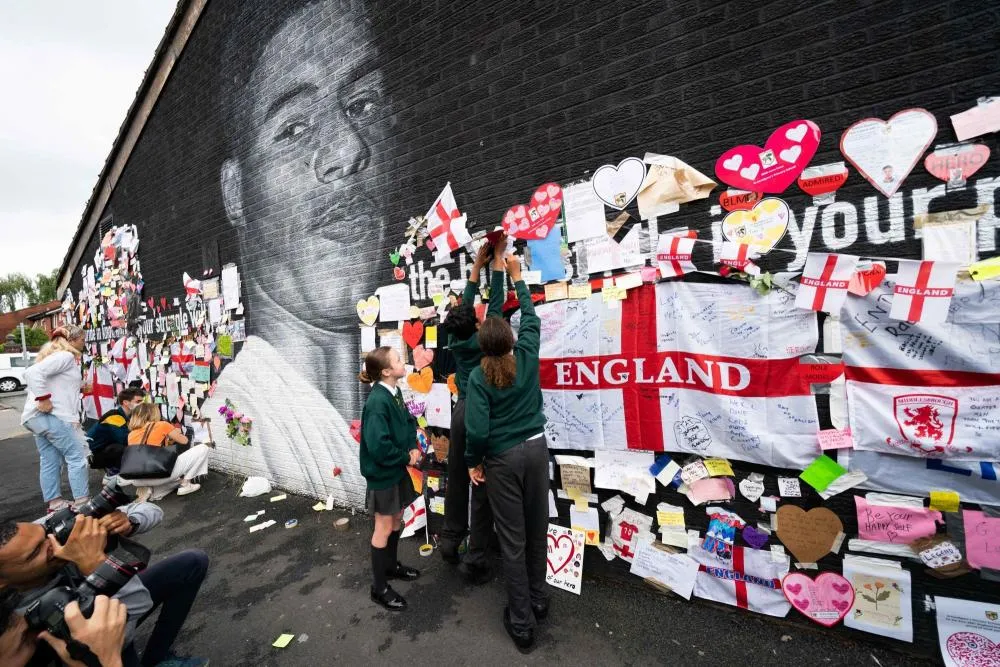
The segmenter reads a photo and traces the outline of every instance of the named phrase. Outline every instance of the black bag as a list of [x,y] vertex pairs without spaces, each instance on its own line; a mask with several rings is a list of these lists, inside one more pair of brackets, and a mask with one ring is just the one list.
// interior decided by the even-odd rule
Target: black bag
[[173,469],[179,455],[178,449],[173,446],[153,446],[146,444],[150,432],[154,425],[152,424],[147,427],[143,437],[142,444],[127,446],[121,460],[119,476],[128,480],[135,480],[169,478],[173,475]]

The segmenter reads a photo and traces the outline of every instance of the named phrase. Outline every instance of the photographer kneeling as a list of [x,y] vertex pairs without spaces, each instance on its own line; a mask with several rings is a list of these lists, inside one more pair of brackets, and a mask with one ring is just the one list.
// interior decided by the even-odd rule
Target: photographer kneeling
[[[107,570],[109,535],[116,541],[147,531],[159,523],[163,514],[157,506],[146,503],[135,503],[117,511],[103,512],[100,518],[78,515],[53,529],[53,515],[36,523],[0,522],[0,587],[10,586],[20,591],[29,600],[59,586],[77,589],[91,581],[90,577],[100,568]],[[125,645],[122,658],[125,666],[199,667],[208,664],[208,660],[176,658],[169,653],[170,647],[178,635],[207,572],[208,556],[200,550],[189,550],[164,559],[125,581],[112,596],[124,603],[128,612]],[[162,607],[141,661],[132,643],[136,627],[157,607]],[[66,536],[64,527],[71,524],[72,528]],[[121,492],[113,490],[98,497]],[[103,583],[102,576],[97,576],[97,584]],[[122,569],[112,567],[111,575]]]

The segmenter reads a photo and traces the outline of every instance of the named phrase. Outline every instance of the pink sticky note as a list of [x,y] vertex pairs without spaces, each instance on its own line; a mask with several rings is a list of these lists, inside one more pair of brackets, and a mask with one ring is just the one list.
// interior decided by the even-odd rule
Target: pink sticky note
[[963,510],[967,556],[970,566],[978,569],[985,567],[995,569],[1000,569],[1000,518],[987,517],[982,511]]
[[1000,131],[1000,98],[993,98],[987,103],[978,105],[961,113],[951,116],[952,123],[957,139],[961,141],[988,133]]
[[641,270],[641,278],[642,282],[647,283],[652,283],[657,281],[657,267],[649,266],[644,266]]
[[819,431],[817,435],[821,450],[828,450],[846,448],[853,448],[852,431],[848,428],[843,430],[835,429],[828,429]]
[[698,505],[710,501],[723,501],[732,499],[735,494],[735,487],[731,478],[725,477],[702,478],[692,482],[688,487],[687,496],[693,504]]
[[871,505],[862,496],[855,496],[859,536],[863,539],[896,544],[908,544],[919,538],[935,535],[937,528],[935,522],[942,522],[942,513],[924,508],[908,508],[889,506]]

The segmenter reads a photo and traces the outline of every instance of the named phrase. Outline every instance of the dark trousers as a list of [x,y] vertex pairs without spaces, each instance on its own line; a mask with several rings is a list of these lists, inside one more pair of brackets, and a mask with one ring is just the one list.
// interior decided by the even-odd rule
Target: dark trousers
[[485,485],[474,485],[471,491],[471,518],[469,514],[469,494],[470,480],[465,459],[466,430],[465,425],[465,399],[458,399],[452,410],[447,472],[448,476],[445,497],[445,526],[443,531],[444,549],[456,549],[468,531],[470,536],[468,551],[463,561],[470,567],[485,568],[489,566],[486,554],[493,532],[494,519]]
[[549,597],[545,588],[548,514],[548,451],[545,436],[539,436],[486,459],[489,498],[496,521],[496,528],[501,548],[511,622],[516,630],[525,631],[533,628],[536,622],[531,605],[544,605]]
[[209,559],[206,553],[200,550],[187,550],[156,563],[139,574],[140,579],[149,591],[153,602],[153,608],[139,620],[139,625],[161,606],[160,613],[144,651],[141,663],[133,643],[126,646],[123,652],[124,667],[153,666],[164,660],[183,626],[206,575]]

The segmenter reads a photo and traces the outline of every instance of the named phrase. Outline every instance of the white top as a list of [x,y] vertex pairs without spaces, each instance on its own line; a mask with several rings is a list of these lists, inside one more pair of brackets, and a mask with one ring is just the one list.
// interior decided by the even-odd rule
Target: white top
[[378,384],[382,386],[389,391],[391,395],[395,397],[397,394],[397,387],[393,387],[383,381],[379,381]]
[[68,423],[78,423],[81,400],[82,373],[77,357],[68,351],[58,351],[29,367],[24,375],[27,385],[27,394],[21,420],[22,424],[41,413],[37,408],[36,397],[50,393],[53,408],[50,414]]

